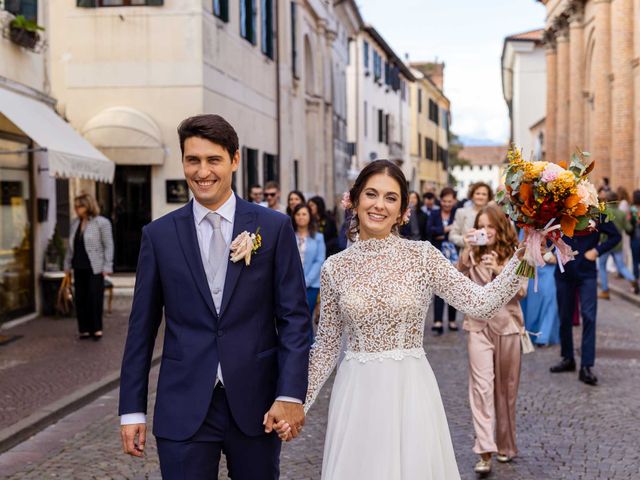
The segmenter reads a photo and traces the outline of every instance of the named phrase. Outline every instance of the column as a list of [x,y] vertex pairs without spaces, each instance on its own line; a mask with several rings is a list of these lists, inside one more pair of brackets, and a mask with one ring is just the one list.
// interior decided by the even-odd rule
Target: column
[[557,62],[557,53],[555,39],[549,30],[545,35],[546,48],[547,78],[547,98],[545,128],[545,160],[555,162],[556,160],[556,153],[555,149],[556,141],[556,110],[557,88],[557,76],[556,72]]
[[[632,62],[634,85],[634,111],[640,111],[640,35],[634,35],[634,58]],[[634,119],[634,163],[633,186],[640,186],[640,115],[636,115]],[[633,27],[636,29],[640,28],[640,0],[634,0]]]
[[584,138],[584,99],[583,95],[584,57],[584,28],[583,26],[584,16],[582,7],[578,7],[579,9],[573,10],[569,18],[570,73],[570,84],[569,88],[570,92],[569,119],[569,149],[571,154],[577,148],[585,151]]
[[595,43],[593,60],[594,66],[594,122],[592,154],[596,164],[592,177],[597,186],[602,183],[602,178],[611,176],[610,142],[611,138],[611,82],[610,78],[611,72],[611,0],[594,0],[593,4],[595,15]]
[[557,93],[556,106],[557,112],[556,116],[557,120],[556,131],[556,162],[561,161],[568,162],[570,153],[569,146],[569,83],[570,75],[569,34],[568,28],[565,25],[558,33],[556,37],[557,41]]

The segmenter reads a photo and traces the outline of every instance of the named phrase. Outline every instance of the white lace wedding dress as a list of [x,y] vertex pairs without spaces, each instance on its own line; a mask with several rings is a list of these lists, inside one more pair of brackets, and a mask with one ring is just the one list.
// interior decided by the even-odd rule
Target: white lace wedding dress
[[460,478],[438,385],[423,348],[423,335],[425,318],[434,292],[459,310],[475,317],[492,317],[520,288],[521,280],[515,273],[517,258],[512,259],[494,281],[482,288],[462,275],[430,243],[409,241],[392,235],[385,239],[358,241],[345,251],[329,258],[324,264],[321,277],[321,315],[319,329],[311,351],[309,381],[305,410],[309,409],[336,364],[344,331],[347,336],[347,351],[337,373],[330,403],[323,462],[322,480],[448,480]]

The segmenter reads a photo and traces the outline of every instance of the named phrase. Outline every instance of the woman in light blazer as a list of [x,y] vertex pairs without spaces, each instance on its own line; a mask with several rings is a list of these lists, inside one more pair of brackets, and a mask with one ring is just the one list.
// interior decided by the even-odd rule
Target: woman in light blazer
[[311,214],[309,207],[305,204],[299,204],[293,208],[292,219],[305,276],[305,282],[307,289],[307,297],[311,314],[313,314],[317,301],[320,285],[320,275],[321,267],[326,257],[326,249],[323,234],[317,231],[317,224],[314,218]]
[[464,238],[467,232],[473,228],[478,212],[488,204],[493,198],[493,192],[490,186],[483,182],[478,182],[471,185],[469,192],[469,197],[473,206],[462,208],[458,208],[455,213],[455,216],[452,227],[449,233],[449,240],[459,248],[465,247]]
[[103,333],[102,319],[104,296],[104,277],[113,272],[113,263],[114,247],[111,223],[108,219],[99,215],[99,208],[95,199],[87,194],[82,194],[74,198],[74,207],[77,217],[72,223],[70,228],[69,243],[65,258],[65,272],[70,276],[73,269],[77,319],[80,339],[88,339],[101,340]]

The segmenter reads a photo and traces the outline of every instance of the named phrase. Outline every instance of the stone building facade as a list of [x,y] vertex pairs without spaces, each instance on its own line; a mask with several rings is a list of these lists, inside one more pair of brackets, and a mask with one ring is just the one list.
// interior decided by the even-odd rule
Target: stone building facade
[[568,160],[571,154],[577,147],[590,152],[597,163],[591,178],[599,185],[606,176],[614,188],[621,186],[631,190],[640,186],[640,40],[640,2],[636,0],[537,0],[545,5],[547,12],[545,35],[547,73],[546,158],[552,161]]

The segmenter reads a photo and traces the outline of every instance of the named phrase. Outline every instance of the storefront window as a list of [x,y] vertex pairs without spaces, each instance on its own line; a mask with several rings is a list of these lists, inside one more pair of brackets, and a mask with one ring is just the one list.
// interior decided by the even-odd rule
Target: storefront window
[[32,231],[33,225],[31,195],[30,156],[28,153],[16,153],[28,148],[28,144],[15,140],[5,138],[0,131],[0,323],[16,318],[34,311],[35,307],[34,303],[33,238]]

